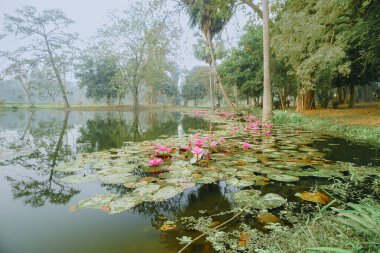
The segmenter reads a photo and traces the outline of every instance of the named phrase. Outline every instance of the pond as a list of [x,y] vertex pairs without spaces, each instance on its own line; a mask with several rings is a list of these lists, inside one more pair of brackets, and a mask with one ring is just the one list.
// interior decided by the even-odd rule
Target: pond
[[[0,253],[15,253],[26,252],[30,253],[71,252],[75,253],[164,252],[177,252],[181,247],[177,238],[184,236],[196,237],[199,233],[182,229],[163,231],[162,226],[169,220],[177,220],[181,217],[190,216],[198,217],[205,213],[209,215],[229,210],[235,206],[231,196],[242,188],[221,180],[210,184],[202,182],[165,201],[155,202],[143,202],[129,210],[115,215],[110,215],[99,210],[87,209],[73,210],[80,201],[101,194],[109,194],[122,195],[128,193],[128,189],[119,184],[108,184],[97,181],[84,184],[72,184],[64,182],[60,173],[52,169],[75,160],[81,156],[85,157],[89,154],[101,154],[105,150],[117,150],[123,148],[126,144],[132,146],[131,142],[151,141],[162,138],[161,143],[166,145],[165,138],[185,138],[199,131],[208,132],[211,127],[217,129],[211,119],[203,119],[187,113],[156,110],[146,110],[138,113],[126,112],[75,112],[49,111],[0,111],[0,210]],[[300,165],[303,171],[310,172],[308,161],[317,162],[311,156],[316,155],[331,163],[336,161],[351,162],[355,166],[380,166],[380,150],[373,147],[330,136],[289,129],[279,129],[278,133],[274,134],[263,149],[257,148],[254,154],[258,162],[268,167],[277,167],[276,159],[282,156],[280,151],[303,153],[304,164]],[[317,184],[328,184],[329,180],[324,177],[302,177],[297,183],[290,183],[275,181],[252,187],[264,193],[277,193],[291,201],[297,201],[295,193],[309,190]],[[189,252],[214,252],[210,245],[201,241],[193,246]],[[258,141],[257,147],[265,143]],[[234,165],[245,167],[244,163]]]

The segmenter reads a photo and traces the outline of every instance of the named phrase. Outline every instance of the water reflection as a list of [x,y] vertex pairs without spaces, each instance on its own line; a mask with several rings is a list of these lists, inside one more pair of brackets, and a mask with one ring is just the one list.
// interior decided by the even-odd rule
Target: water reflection
[[[54,119],[38,121],[37,127],[31,127],[35,112],[31,112],[26,126],[19,140],[20,142],[12,148],[23,146],[32,151],[27,155],[17,155],[13,158],[6,161],[9,165],[21,165],[21,169],[25,169],[37,171],[36,175],[20,174],[5,176],[6,180],[9,182],[14,199],[22,199],[24,203],[36,207],[41,207],[48,201],[53,204],[65,204],[75,195],[79,193],[79,191],[59,183],[55,178],[54,172],[53,168],[56,166],[57,162],[65,160],[71,152],[69,145],[63,145],[63,138],[66,133],[68,124],[69,112],[65,112],[62,124],[60,128],[59,135],[55,137],[55,134],[59,129],[58,123]],[[8,143],[11,145],[16,143]]]
[[[4,178],[9,182],[13,198],[22,200],[25,204],[35,207],[41,207],[47,202],[54,204],[67,204],[72,197],[81,192],[75,188],[59,183],[59,174],[52,169],[58,164],[74,159],[78,153],[122,147],[124,142],[149,140],[172,135],[182,135],[191,128],[198,129],[208,129],[208,122],[190,117],[178,112],[153,111],[133,112],[110,112],[88,113],[61,111],[54,112],[48,111],[27,111],[22,113],[18,112],[6,112],[0,116],[0,137],[2,141],[0,145],[0,167],[6,169]],[[107,185],[104,188],[108,191],[125,192],[126,188]]]

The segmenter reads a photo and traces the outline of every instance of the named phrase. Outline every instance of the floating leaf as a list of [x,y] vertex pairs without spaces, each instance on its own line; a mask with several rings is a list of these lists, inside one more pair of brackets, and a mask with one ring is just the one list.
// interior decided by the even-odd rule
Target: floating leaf
[[60,179],[60,182],[68,184],[76,184],[87,183],[91,183],[96,181],[99,179],[98,175],[94,174],[79,174],[75,175],[71,175]]
[[159,230],[164,231],[168,231],[173,230],[177,227],[176,224],[166,224],[162,225],[159,229]]
[[296,196],[300,197],[303,200],[315,203],[323,204],[324,205],[328,204],[331,200],[328,196],[320,192],[304,192],[300,194],[296,194]]
[[121,198],[117,199],[116,199],[110,202],[109,207],[110,208],[109,213],[112,214],[116,214],[121,212],[126,211],[141,203],[143,201],[133,196],[128,196],[128,195]]
[[138,177],[133,175],[130,173],[124,173],[122,174],[113,174],[105,176],[100,178],[100,181],[104,184],[120,184],[137,181]]
[[86,208],[99,209],[104,206],[108,206],[111,201],[117,197],[115,194],[101,194],[81,201],[77,204],[77,208]]
[[171,186],[167,186],[165,187],[160,189],[152,196],[151,200],[154,201],[161,201],[166,200],[173,197],[177,195],[181,192],[181,190],[175,187]]
[[233,194],[233,200],[238,204],[242,206],[247,206],[251,207],[255,209],[271,209],[279,207],[285,204],[286,203],[286,199],[277,194],[271,193],[269,193],[263,196],[260,196],[261,192],[256,190],[243,190]]
[[299,180],[299,177],[293,176],[282,174],[268,174],[267,177],[272,180],[282,182],[295,182]]
[[280,221],[280,219],[276,216],[269,212],[260,212],[256,217],[258,221],[264,224],[273,223],[279,223]]

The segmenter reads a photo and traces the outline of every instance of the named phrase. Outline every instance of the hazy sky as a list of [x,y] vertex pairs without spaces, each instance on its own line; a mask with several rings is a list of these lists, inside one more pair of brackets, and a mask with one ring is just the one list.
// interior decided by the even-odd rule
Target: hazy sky
[[[0,0],[0,27],[3,28],[3,13],[13,14],[16,9],[26,5],[30,5],[35,7],[40,11],[44,9],[55,8],[61,9],[69,18],[75,21],[70,30],[77,32],[82,40],[86,41],[96,33],[97,28],[99,28],[105,23],[107,14],[111,11],[117,9],[127,9],[129,5],[137,0]],[[178,59],[179,66],[189,69],[192,67],[203,63],[196,60],[193,55],[192,44],[194,44],[195,40],[193,35],[195,31],[191,30],[188,25],[188,16],[183,12],[179,13],[178,20],[184,32],[181,39],[180,59]],[[223,34],[223,38],[226,39],[227,46],[235,46],[242,33],[243,27],[248,18],[240,12],[231,20]],[[19,43],[15,38],[7,38],[0,42],[0,50],[6,50]],[[4,67],[2,65],[0,61],[0,68]]]

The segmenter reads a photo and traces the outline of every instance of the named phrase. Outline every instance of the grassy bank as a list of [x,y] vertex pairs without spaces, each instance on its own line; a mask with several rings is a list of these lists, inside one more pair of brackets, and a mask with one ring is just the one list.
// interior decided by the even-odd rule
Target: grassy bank
[[[298,127],[306,130],[322,132],[332,134],[336,136],[341,136],[352,140],[365,142],[380,147],[380,124],[361,124],[357,121],[355,125],[349,120],[349,116],[347,116],[346,120],[344,116],[338,117],[332,117],[327,114],[323,114],[316,116],[312,114],[307,115],[294,112],[282,111],[274,111],[274,124],[284,124],[295,127]],[[380,117],[373,116],[375,121],[380,119]],[[366,118],[367,121],[371,119]]]

